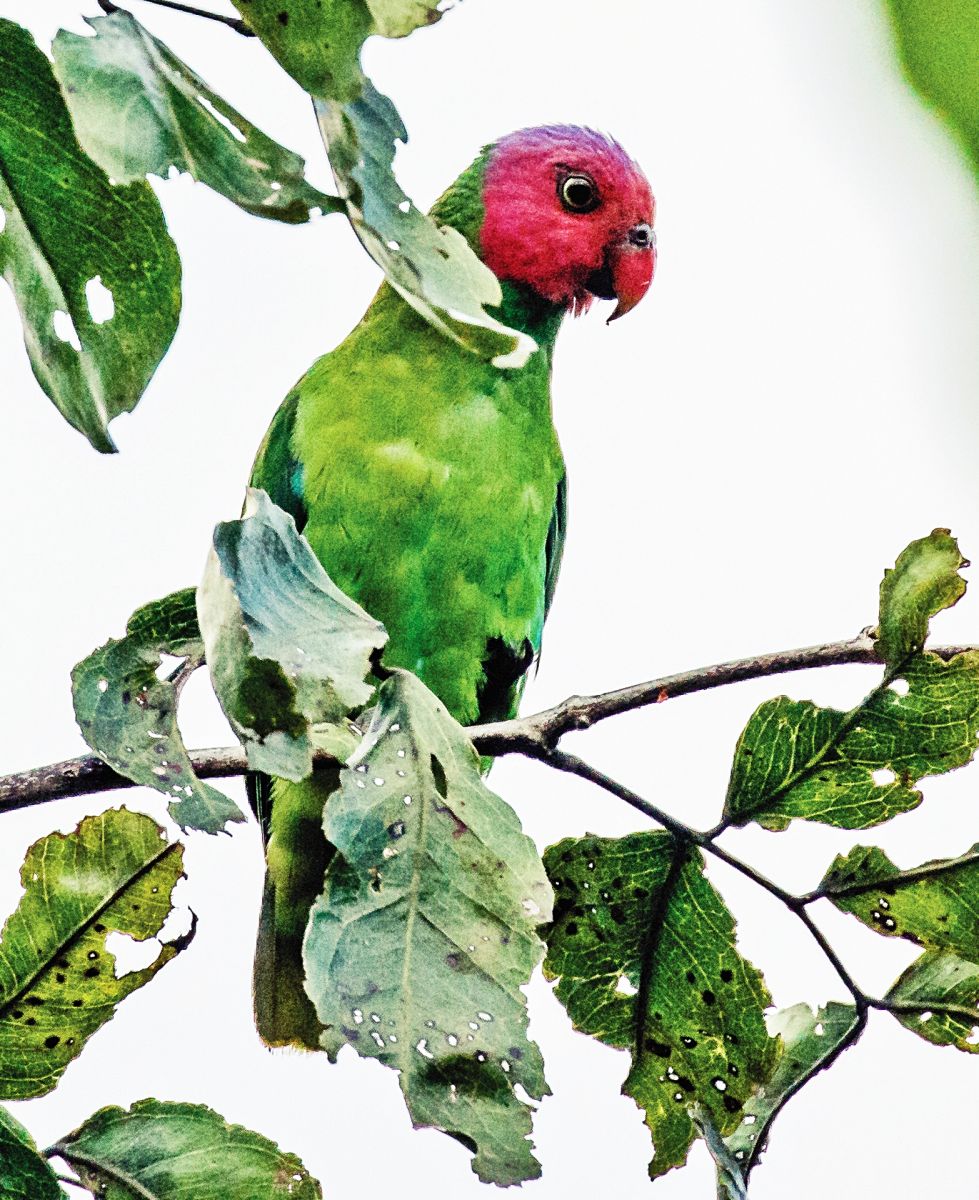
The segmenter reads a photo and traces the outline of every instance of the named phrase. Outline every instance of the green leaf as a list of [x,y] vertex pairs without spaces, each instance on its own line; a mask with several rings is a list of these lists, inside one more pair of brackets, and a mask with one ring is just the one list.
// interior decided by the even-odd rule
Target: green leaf
[[934,860],[904,871],[893,864],[884,851],[876,847],[856,846],[845,856],[838,856],[817,889],[842,911],[853,915],[870,928],[886,936],[905,938],[930,950],[946,951],[979,961],[979,914],[976,910],[976,897],[979,893],[979,845],[956,859]]
[[914,1011],[893,1014],[904,1026],[924,1039],[938,1045],[950,1045],[969,1053],[979,1053],[979,963],[940,951],[927,951],[905,970],[886,997],[888,1002],[910,1006]]
[[340,200],[323,194],[304,180],[304,160],[265,135],[207,86],[205,82],[126,12],[119,11],[107,16],[87,19],[96,36],[86,37],[61,30],[51,48],[78,138],[87,153],[111,176],[124,183],[152,173],[166,179],[171,167],[187,172],[251,214],[293,223],[308,221],[311,209],[343,211]]
[[345,103],[316,99],[316,110],[339,190],[347,205],[348,215],[361,242],[384,271],[390,283],[427,321],[456,343],[501,366],[520,367],[537,347],[532,339],[501,324],[485,310],[501,304],[500,284],[493,273],[479,260],[462,234],[450,226],[442,226],[416,208],[397,184],[392,168],[397,142],[407,142],[407,133],[393,104],[366,80],[360,97]]
[[473,1168],[483,1181],[509,1185],[541,1174],[530,1149],[531,1111],[514,1093],[520,1086],[534,1099],[548,1093],[538,1047],[527,1039],[526,1001],[522,991],[544,951],[535,927],[550,917],[551,891],[533,843],[522,833],[516,813],[483,785],[475,753],[464,732],[422,682],[399,670],[380,687],[378,706],[361,748],[341,775],[341,790],[328,801],[324,825],[326,836],[339,852],[328,867],[325,891],[312,910],[304,947],[307,989],[326,1028],[321,1043],[333,1057],[345,1044],[396,1069],[414,1125],[439,1127],[474,1150]]
[[184,658],[189,670],[203,661],[203,647],[197,623],[194,589],[186,589],[140,608],[130,619],[125,639],[109,641],[76,666],[72,674],[75,717],[88,745],[116,771],[140,785],[152,787],[169,797],[171,815],[184,829],[198,829],[213,834],[223,829],[229,821],[245,820],[239,807],[219,791],[197,779],[177,725],[178,687],[157,675],[162,653]]
[[903,65],[910,82],[951,128],[972,158],[973,170],[979,173],[979,71],[975,68],[979,58],[979,9],[973,0],[887,0]]
[[50,1166],[38,1152],[30,1135],[5,1109],[0,1108],[0,1200],[65,1200],[65,1196]]
[[171,909],[171,891],[182,874],[183,846],[165,841],[162,830],[147,817],[122,808],[84,819],[72,834],[48,834],[29,849],[20,875],[25,894],[5,925],[0,940],[0,1097],[20,1100],[49,1092],[91,1035],[113,1016],[116,1004],[144,984],[189,943],[194,933],[162,945],[158,957],[147,967],[115,977],[115,956],[107,946],[107,935],[116,931],[139,941],[157,937]]
[[910,656],[921,652],[927,639],[930,618],[958,601],[966,590],[966,584],[958,572],[970,564],[962,557],[957,543],[947,529],[936,529],[927,537],[911,543],[899,556],[893,569],[886,569],[880,588],[880,611],[877,652],[892,670],[901,667]]
[[771,1076],[779,1056],[779,1042],[768,1036],[762,1012],[771,1001],[760,973],[736,952],[734,919],[704,874],[701,853],[677,846],[669,834],[651,831],[616,839],[591,836],[566,839],[546,850],[544,861],[556,894],[555,919],[549,934],[545,976],[558,979],[556,991],[577,1029],[632,1053],[632,1067],[622,1089],[643,1108],[655,1149],[649,1172],[654,1178],[683,1163],[697,1132],[691,1109],[706,1117],[723,1137],[738,1127],[746,1100]]
[[[116,188],[80,148],[49,61],[22,27],[0,18],[0,207],[5,217],[0,240],[0,270],[13,292],[21,313],[30,360],[39,383],[67,420],[103,453],[115,450],[107,425],[116,415],[133,410],[174,336],[180,308],[180,265],[175,247],[167,233],[159,203],[146,181]],[[113,315],[107,319],[95,301],[111,292]]]
[[368,36],[375,33],[388,37],[403,37],[420,26],[432,24],[440,20],[439,0],[231,0],[244,19],[283,67],[305,90],[315,96],[327,96],[350,101],[358,95],[364,80],[359,60],[361,46]]
[[108,1200],[179,1200],[223,1196],[233,1200],[321,1200],[322,1190],[295,1155],[282,1152],[274,1142],[239,1125],[228,1125],[221,1116],[204,1106],[147,1099],[134,1104],[128,1111],[117,1107],[104,1108],[88,1119],[80,1128],[59,1142],[55,1151],[73,1167],[93,1195]]
[[373,654],[387,639],[383,626],[339,590],[326,573],[305,538],[298,534],[293,518],[273,504],[265,492],[249,488],[243,518],[218,525],[198,599],[199,616],[213,685],[230,723],[245,746],[252,769],[298,781],[312,773],[313,726],[339,723],[371,697],[374,688],[365,681]]
[[851,1005],[832,1001],[814,1013],[807,1004],[798,1004],[771,1014],[768,1019],[768,1027],[773,1036],[780,1036],[783,1043],[783,1054],[770,1080],[765,1083],[746,1101],[741,1124],[724,1140],[727,1148],[737,1162],[745,1165],[747,1174],[757,1159],[760,1144],[764,1144],[774,1118],[788,1100],[799,1088],[828,1064],[858,1023],[856,1009]]
[[753,819],[769,829],[784,829],[793,817],[814,820],[844,828],[867,828],[918,806],[922,795],[912,786],[924,776],[941,774],[968,763],[975,753],[979,728],[979,652],[968,652],[945,661],[930,653],[913,657],[897,678],[878,688],[849,714],[782,697],[764,702],[751,717],[737,745],[725,806],[726,816],[739,825]]

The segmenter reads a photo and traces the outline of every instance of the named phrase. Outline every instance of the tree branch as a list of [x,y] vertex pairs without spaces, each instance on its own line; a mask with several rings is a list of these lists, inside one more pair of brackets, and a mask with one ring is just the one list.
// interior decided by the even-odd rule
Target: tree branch
[[[469,727],[468,732],[479,754],[495,756],[519,753],[540,759],[541,752],[554,748],[565,734],[588,728],[615,715],[661,703],[669,699],[753,679],[814,668],[853,663],[878,664],[873,640],[867,630],[851,640],[824,644],[730,661],[652,680],[597,695],[572,696],[555,707],[521,718]],[[0,778],[0,813],[66,797],[132,787],[133,783],[92,754]],[[241,776],[249,770],[244,751],[237,746],[192,751],[190,757],[196,775],[202,779]],[[963,646],[931,647],[931,652],[946,659],[977,647]],[[319,752],[314,758],[316,768],[338,765],[333,757]]]
[[[214,13],[181,3],[176,0],[145,0],[145,2],[187,14],[211,20],[223,24],[235,32],[245,37],[255,37],[256,35],[243,19]],[[115,12],[126,11],[115,4],[110,0],[98,0],[99,6],[105,13],[110,15]]]

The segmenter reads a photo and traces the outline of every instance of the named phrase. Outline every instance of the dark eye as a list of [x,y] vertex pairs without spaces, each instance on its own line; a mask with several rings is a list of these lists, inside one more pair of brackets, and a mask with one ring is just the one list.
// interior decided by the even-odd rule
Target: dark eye
[[559,180],[558,191],[559,197],[564,207],[569,211],[576,213],[585,213],[593,211],[598,205],[599,201],[598,191],[594,182],[589,176],[582,174],[570,174]]

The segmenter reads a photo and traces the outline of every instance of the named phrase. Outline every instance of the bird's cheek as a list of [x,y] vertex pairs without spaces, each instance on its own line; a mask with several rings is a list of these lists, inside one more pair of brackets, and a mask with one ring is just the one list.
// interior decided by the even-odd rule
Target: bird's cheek
[[648,290],[654,274],[656,262],[656,252],[655,245],[640,248],[625,242],[611,248],[607,260],[612,282],[612,288],[618,303],[608,321],[615,320],[633,309],[642,299]]

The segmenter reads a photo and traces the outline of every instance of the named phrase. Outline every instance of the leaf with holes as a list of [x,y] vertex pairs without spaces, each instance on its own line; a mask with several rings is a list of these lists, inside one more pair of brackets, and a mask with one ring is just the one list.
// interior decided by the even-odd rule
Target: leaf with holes
[[151,173],[166,178],[172,167],[184,171],[254,215],[295,223],[308,221],[311,209],[343,211],[343,203],[316,190],[304,178],[304,160],[262,133],[206,85],[204,81],[128,13],[120,10],[107,16],[87,19],[96,35],[87,37],[61,30],[53,41],[52,52],[78,138],[87,153],[112,177],[124,184]]
[[902,937],[929,950],[948,952],[979,961],[979,913],[976,909],[976,897],[979,893],[979,845],[957,858],[931,861],[905,871],[895,866],[880,848],[857,846],[845,856],[838,856],[817,889],[842,911],[852,914],[869,927],[886,936]]
[[404,37],[418,27],[433,24],[441,18],[440,0],[231,0],[244,19],[287,72],[310,94],[352,100],[359,94],[364,78],[360,66],[360,50],[367,37],[375,33],[390,38]]
[[170,799],[170,814],[184,828],[217,833],[230,821],[245,820],[239,807],[222,793],[196,777],[177,725],[178,686],[157,674],[163,654],[185,659],[185,668],[192,669],[203,661],[203,645],[197,625],[194,589],[186,589],[140,608],[129,620],[126,638],[109,641],[76,666],[72,673],[73,700],[77,722],[88,745],[116,771],[140,785],[153,787]]
[[46,1161],[38,1152],[30,1135],[5,1109],[0,1108],[0,1200],[65,1200],[65,1194],[61,1189],[54,1173]]
[[106,938],[116,932],[138,941],[156,938],[172,909],[171,892],[182,875],[183,846],[165,841],[163,831],[149,818],[122,808],[84,819],[71,835],[49,834],[30,847],[20,874],[25,893],[0,936],[0,1098],[21,1099],[45,1094],[55,1086],[69,1063],[81,1052],[87,1039],[113,1016],[117,1004],[148,981],[189,943],[193,933],[164,944],[149,966],[115,977],[116,960]]
[[316,109],[338,188],[347,205],[348,215],[361,242],[384,271],[391,286],[436,329],[479,356],[509,367],[522,366],[537,347],[532,339],[501,324],[485,310],[500,304],[502,296],[498,279],[475,255],[465,237],[453,227],[442,225],[414,207],[398,184],[392,169],[396,144],[407,141],[407,133],[393,104],[366,80],[361,95],[347,104],[317,99]]
[[947,662],[931,654],[914,656],[891,685],[879,687],[849,714],[782,697],[764,702],[752,716],[738,742],[724,810],[736,825],[753,820],[772,830],[784,829],[794,817],[855,829],[876,825],[919,805],[922,796],[913,785],[925,776],[941,774],[968,763],[975,752],[979,730],[979,652],[959,654]]
[[740,1124],[724,1141],[729,1153],[750,1173],[767,1138],[772,1121],[785,1103],[801,1086],[826,1066],[852,1032],[857,1023],[856,1009],[851,1005],[831,1001],[814,1013],[807,1004],[798,1004],[770,1015],[767,1023],[771,1034],[782,1038],[783,1054],[770,1080],[764,1083],[746,1100]]
[[384,627],[336,587],[289,515],[274,505],[265,492],[248,488],[243,518],[217,525],[204,579],[198,594],[198,613],[214,688],[231,725],[245,746],[250,768],[297,781],[311,774],[314,743],[323,735],[313,727],[339,723],[370,699],[374,687],[365,681],[373,655],[388,640]]
[[77,1172],[93,1195],[109,1200],[130,1200],[136,1196],[162,1200],[188,1200],[192,1197],[228,1196],[236,1200],[321,1200],[322,1189],[296,1156],[282,1151],[274,1142],[241,1126],[228,1124],[216,1112],[204,1106],[147,1099],[134,1104],[128,1111],[114,1106],[96,1112],[77,1130],[60,1141],[54,1149]]
[[180,263],[155,196],[146,181],[116,188],[79,145],[49,61],[22,27],[0,18],[0,208],[4,218],[0,235],[0,270],[13,292],[21,313],[29,357],[38,382],[68,421],[102,452],[115,451],[107,426],[116,415],[133,410],[174,336],[180,308]]
[[593,836],[567,839],[547,849],[543,859],[555,891],[555,919],[548,936],[545,976],[557,980],[556,993],[579,1030],[632,1053],[632,1067],[622,1088],[644,1111],[655,1149],[649,1172],[654,1178],[684,1163],[698,1130],[690,1112],[697,1105],[723,1137],[737,1129],[746,1100],[771,1077],[779,1056],[779,1041],[766,1033],[763,1011],[771,1001],[760,973],[736,952],[734,920],[705,875],[700,851],[678,847],[669,834],[654,831],[615,839]]
[[893,569],[886,569],[880,589],[880,617],[876,647],[881,658],[892,668],[899,668],[910,656],[921,652],[927,639],[930,619],[943,609],[953,606],[965,592],[966,584],[958,570],[970,564],[962,557],[957,543],[947,529],[936,529],[927,537],[911,543],[898,558]]
[[518,1096],[521,1087],[533,1099],[548,1093],[539,1050],[527,1037],[526,999],[522,991],[544,951],[536,927],[550,917],[551,891],[534,845],[522,832],[515,812],[483,784],[477,757],[464,732],[424,684],[406,672],[396,671],[380,688],[378,706],[361,747],[341,776],[341,790],[330,799],[324,821],[325,836],[339,850],[327,872],[325,891],[312,910],[304,947],[307,987],[325,1029],[321,1043],[333,1057],[345,1044],[396,1069],[414,1125],[443,1129],[474,1151],[473,1168],[483,1181],[509,1185],[540,1175],[540,1167],[530,1150],[531,1110]]
[[973,0],[944,0],[940,3],[922,3],[918,0],[887,0],[892,22],[906,75],[923,98],[953,131],[971,157],[973,170],[979,175],[979,72],[975,69],[979,56],[979,9]]
[[908,1007],[910,1011],[892,1013],[904,1026],[924,1039],[938,1045],[950,1045],[969,1053],[979,1053],[979,962],[939,951],[926,951],[904,971],[885,998],[890,1002]]

